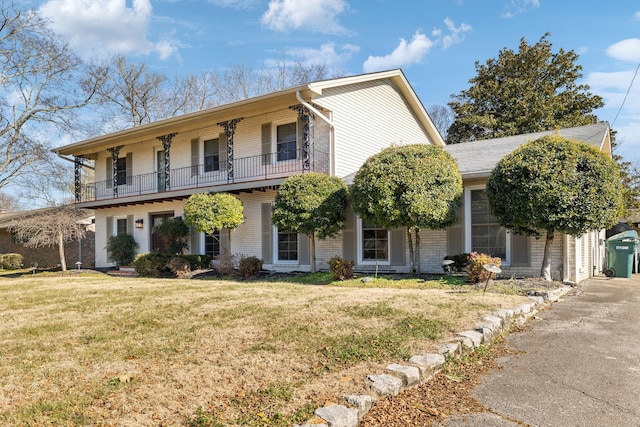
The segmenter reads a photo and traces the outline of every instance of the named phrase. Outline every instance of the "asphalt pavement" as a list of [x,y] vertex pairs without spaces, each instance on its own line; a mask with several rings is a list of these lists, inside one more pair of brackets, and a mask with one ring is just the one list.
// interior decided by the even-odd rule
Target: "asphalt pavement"
[[640,275],[635,274],[631,279],[598,277],[583,282],[572,292],[536,315],[525,331],[512,333],[507,336],[508,346],[518,352],[500,360],[501,369],[496,370],[484,378],[474,392],[474,397],[488,408],[490,412],[450,418],[442,425],[449,426],[491,426],[498,427],[521,426],[640,426]]

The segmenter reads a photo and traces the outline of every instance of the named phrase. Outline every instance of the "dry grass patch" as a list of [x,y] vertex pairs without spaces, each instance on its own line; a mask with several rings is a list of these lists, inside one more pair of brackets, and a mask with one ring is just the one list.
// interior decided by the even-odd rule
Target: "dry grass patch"
[[343,394],[365,392],[365,375],[382,371],[386,365],[432,347],[436,340],[470,327],[479,317],[500,308],[518,305],[523,297],[473,291],[460,293],[455,286],[438,285],[436,290],[420,286],[400,288],[314,286],[288,283],[142,279],[117,279],[109,277],[33,277],[0,281],[0,425],[180,425],[201,426],[252,425],[289,425],[306,420],[316,407],[328,401],[340,401]]

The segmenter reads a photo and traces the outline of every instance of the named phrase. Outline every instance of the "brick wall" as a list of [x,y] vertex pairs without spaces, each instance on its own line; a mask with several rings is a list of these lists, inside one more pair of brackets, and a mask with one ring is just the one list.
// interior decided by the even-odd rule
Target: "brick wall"
[[[23,264],[28,267],[37,262],[39,268],[45,268],[56,267],[60,262],[57,246],[51,247],[33,249],[14,243],[12,234],[3,228],[0,232],[0,253],[18,253],[24,256]],[[82,240],[81,245],[77,241],[65,243],[65,257],[68,269],[76,268],[75,263],[81,259],[83,268],[93,268],[95,265],[95,233],[87,230],[86,237]]]

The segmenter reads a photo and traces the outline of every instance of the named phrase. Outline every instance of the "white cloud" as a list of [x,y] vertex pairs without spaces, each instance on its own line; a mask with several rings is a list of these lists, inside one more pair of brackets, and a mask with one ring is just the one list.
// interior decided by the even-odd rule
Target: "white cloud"
[[541,5],[539,0],[509,0],[503,7],[503,11],[501,15],[502,18],[512,18],[517,15],[525,13],[532,8],[537,8]]
[[40,13],[52,21],[52,29],[58,33],[68,37],[73,48],[81,55],[85,57],[105,57],[114,53],[141,53],[145,54],[156,53],[163,60],[177,54],[178,42],[167,37],[157,41],[148,40],[148,28],[153,15],[151,0],[133,0],[132,7],[127,7],[127,0],[47,0],[40,8]]
[[410,42],[401,38],[399,44],[392,53],[384,56],[369,56],[363,65],[364,72],[373,72],[387,69],[398,68],[412,64],[421,62],[435,43],[420,32],[416,32]]
[[369,56],[363,65],[364,72],[371,72],[394,68],[404,67],[413,64],[422,62],[431,49],[434,45],[441,44],[443,49],[447,49],[454,44],[461,43],[464,39],[466,33],[473,30],[470,25],[463,23],[457,28],[454,23],[450,18],[445,18],[444,23],[449,33],[445,33],[441,28],[435,28],[431,33],[432,39],[428,38],[425,34],[418,32],[414,34],[412,39],[409,43],[405,39],[401,38],[399,44],[392,53],[384,56]]
[[640,20],[640,11],[636,12],[634,16],[634,20]]
[[640,39],[636,38],[632,38],[623,40],[612,45],[607,48],[607,55],[613,58],[618,60],[631,62],[636,63],[640,61]]
[[[312,48],[295,48],[287,50],[284,54],[287,58],[291,58],[291,62],[301,62],[304,66],[324,65],[330,68],[334,68],[339,69],[351,58],[352,54],[359,51],[359,47],[349,44],[343,45],[337,49],[335,43],[327,43],[322,45],[318,49]],[[281,60],[277,59],[270,59],[264,62],[268,66],[277,66],[281,64]]]
[[446,18],[444,21],[447,28],[450,32],[449,34],[443,36],[442,39],[443,49],[448,49],[451,45],[462,42],[465,36],[465,33],[471,31],[472,27],[470,25],[463,23],[458,27],[455,27],[454,22],[450,18]]
[[328,34],[345,34],[349,32],[340,25],[337,19],[339,15],[347,9],[348,5],[345,0],[306,0],[303,5],[299,0],[271,0],[268,9],[262,16],[262,23],[272,30],[287,32],[303,27],[307,30]]

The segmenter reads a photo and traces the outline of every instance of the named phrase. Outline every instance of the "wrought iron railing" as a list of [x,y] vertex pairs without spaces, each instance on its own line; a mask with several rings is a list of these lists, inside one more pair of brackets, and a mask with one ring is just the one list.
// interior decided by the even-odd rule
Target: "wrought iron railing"
[[137,195],[159,193],[170,191],[194,188],[208,187],[253,181],[281,178],[310,171],[329,173],[329,154],[313,150],[310,156],[302,157],[302,153],[299,149],[295,156],[292,160],[278,161],[278,153],[272,153],[234,159],[230,165],[227,161],[211,162],[194,166],[189,166],[170,170],[168,180],[164,171],[128,176],[115,186],[113,180],[93,182],[82,185],[78,202],[86,202],[112,199]]

